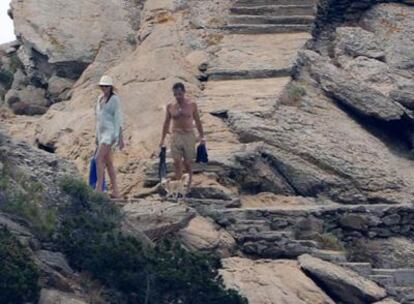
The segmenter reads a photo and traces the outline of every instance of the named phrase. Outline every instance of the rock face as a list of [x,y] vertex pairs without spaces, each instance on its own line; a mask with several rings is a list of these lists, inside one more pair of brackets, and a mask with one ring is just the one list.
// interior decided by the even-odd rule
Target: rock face
[[414,244],[412,240],[402,237],[391,237],[386,239],[377,239],[371,240],[367,239],[363,239],[355,244],[358,248],[350,248],[351,252],[354,252],[354,255],[360,253],[365,260],[370,260],[373,266],[377,268],[383,268],[387,269],[396,268],[414,268],[414,259],[413,254]]
[[16,35],[25,42],[25,48],[30,48],[48,58],[48,62],[52,64],[68,64],[79,65],[92,63],[103,42],[110,43],[122,39],[126,40],[129,35],[133,35],[139,20],[139,15],[134,15],[134,7],[136,12],[140,6],[128,6],[130,1],[124,1],[124,7],[117,3],[113,2],[104,3],[100,1],[79,2],[74,5],[65,1],[56,1],[52,3],[45,1],[16,1],[11,3]]
[[78,173],[75,167],[68,161],[60,159],[56,155],[34,148],[27,143],[22,141],[16,141],[5,135],[1,129],[0,131],[0,154],[5,157],[4,161],[11,167],[13,171],[18,172],[28,180],[28,182],[38,183],[44,189],[43,194],[45,197],[45,201],[58,205],[62,203],[65,199],[59,187],[60,180],[66,176],[77,176]]
[[[131,187],[136,189],[144,177],[135,173],[143,170],[143,159],[149,158],[158,147],[161,123],[164,116],[165,105],[173,100],[171,88],[175,82],[182,81],[186,83],[189,96],[195,97],[200,92],[196,77],[199,70],[188,61],[186,55],[198,50],[215,46],[210,44],[211,35],[203,29],[194,30],[191,23],[198,18],[203,18],[206,22],[223,12],[228,4],[215,5],[196,3],[186,6],[190,15],[182,16],[182,7],[176,1],[147,1],[143,8],[140,29],[135,35],[138,42],[136,49],[119,44],[118,38],[125,37],[126,30],[113,35],[114,41],[104,36],[105,43],[97,54],[95,60],[87,68],[71,93],[72,99],[68,102],[53,105],[39,121],[39,128],[25,131],[28,136],[37,138],[42,144],[55,146],[59,155],[73,159],[82,173],[86,171],[87,161],[94,150],[94,105],[99,94],[96,83],[104,72],[113,76],[120,96],[125,117],[125,133],[127,141],[127,147],[124,155],[117,154],[117,162],[121,167],[120,179],[121,189],[125,192],[132,192]],[[117,15],[125,14],[125,10],[118,3],[116,8],[104,8],[105,13],[113,10],[117,11]],[[108,20],[104,26],[114,26]],[[68,10],[75,10],[68,5]],[[118,60],[122,53],[122,60]]]
[[239,290],[241,294],[247,298],[250,304],[276,303],[285,304],[295,303],[300,304],[331,304],[335,303],[327,296],[308,278],[300,271],[297,262],[293,261],[283,260],[274,261],[268,260],[259,260],[255,261],[239,258],[229,258],[223,260],[223,269],[220,273],[223,277],[225,283],[227,287]]
[[356,273],[345,269],[328,262],[326,262],[308,255],[304,255],[299,258],[299,262],[302,269],[321,284],[327,287],[330,293],[336,298],[345,303],[354,304],[372,303],[386,297],[386,292],[375,283],[360,276]]

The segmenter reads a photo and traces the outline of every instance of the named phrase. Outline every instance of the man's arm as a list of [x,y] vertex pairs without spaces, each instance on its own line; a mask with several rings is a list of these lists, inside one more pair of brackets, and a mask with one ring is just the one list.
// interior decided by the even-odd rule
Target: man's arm
[[164,146],[166,144],[164,144],[166,136],[167,135],[169,131],[171,118],[170,111],[170,105],[171,104],[167,105],[165,118],[164,121],[162,131],[162,135],[160,143],[160,146]]
[[205,142],[204,133],[200,117],[197,105],[196,103],[193,103],[193,115],[196,126],[197,129],[199,134],[200,140],[201,142]]

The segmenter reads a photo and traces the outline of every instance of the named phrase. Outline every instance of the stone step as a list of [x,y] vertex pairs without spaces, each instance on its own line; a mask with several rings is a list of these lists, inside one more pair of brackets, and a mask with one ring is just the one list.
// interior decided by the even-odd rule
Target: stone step
[[307,25],[312,24],[314,20],[314,16],[262,16],[240,15],[236,15],[234,16],[230,16],[228,20],[230,24],[234,25],[239,24],[265,25],[274,25],[272,24],[281,25],[303,25],[303,24]]
[[341,251],[323,250],[315,250],[312,254],[313,256],[321,259],[327,261],[332,262],[338,264],[344,263],[347,261],[346,257],[346,253]]
[[230,24],[222,28],[224,30],[236,34],[253,34],[276,33],[286,33],[309,32],[311,28],[311,25],[300,24],[278,25],[265,25],[259,24],[261,25],[247,24]]
[[267,69],[247,70],[243,70],[221,69],[212,69],[207,72],[207,76],[209,81],[232,80],[252,79],[263,78],[288,77],[292,75],[292,67],[286,67],[284,68]]
[[229,12],[234,15],[265,15],[282,16],[315,15],[315,6],[313,5],[273,5],[269,6],[244,6],[232,7]]
[[414,302],[414,287],[410,287],[397,287],[393,289],[391,295],[395,296],[400,302],[400,303],[407,304],[413,304]]
[[236,198],[232,200],[228,200],[206,199],[201,199],[183,198],[183,201],[188,205],[196,210],[197,210],[197,212],[203,216],[209,216],[212,212],[216,212],[227,208],[239,208],[241,205],[240,199]]
[[371,275],[367,277],[369,279],[384,287],[385,288],[391,288],[395,287],[395,283],[394,278],[392,275]]
[[362,276],[367,277],[373,274],[372,271],[372,267],[370,263],[355,263],[347,262],[345,263],[341,263],[340,265],[354,271]]
[[234,6],[255,6],[274,5],[316,5],[318,0],[237,0]]
[[[150,188],[156,186],[160,182],[158,174],[158,161],[151,161],[144,173],[144,188]],[[193,173],[196,174],[203,172],[214,173],[218,173],[216,174],[222,173],[223,169],[223,164],[219,162],[210,159],[208,164],[203,164],[195,163],[193,166]],[[167,173],[173,173],[173,164],[171,160],[167,158]]]
[[238,241],[242,243],[249,242],[257,242],[261,241],[272,242],[276,242],[288,239],[293,241],[293,233],[289,231],[262,231],[259,233],[238,233],[234,236]]
[[393,276],[395,284],[398,286],[413,286],[414,284],[414,269],[373,269],[372,274],[375,275],[388,275]]

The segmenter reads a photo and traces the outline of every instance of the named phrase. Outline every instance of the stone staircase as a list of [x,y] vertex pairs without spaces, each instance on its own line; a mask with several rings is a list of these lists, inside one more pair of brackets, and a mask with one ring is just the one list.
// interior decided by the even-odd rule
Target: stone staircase
[[340,265],[352,270],[356,272],[362,276],[367,278],[377,283],[385,288],[389,294],[395,297],[402,303],[414,303],[414,269],[376,269],[371,267],[373,266],[369,263],[354,263],[346,262],[344,263],[340,263]]
[[244,34],[273,33],[287,33],[309,31],[314,20],[316,0],[255,0],[251,1],[245,0],[238,0],[230,10],[230,14],[228,20],[225,30],[235,33]]
[[[316,0],[238,0],[231,9],[224,37],[215,48],[212,59],[201,78],[205,80],[203,95],[198,97],[199,108],[203,114],[202,119],[206,135],[210,161],[208,165],[196,165],[194,169],[196,175],[211,175],[223,180],[237,173],[237,164],[234,160],[238,154],[248,150],[251,144],[242,144],[226,123],[227,114],[232,111],[260,114],[271,111],[282,92],[291,79],[292,67],[298,51],[310,37],[308,32],[313,21]],[[381,211],[386,206],[346,206],[335,204],[306,203],[302,205],[283,206],[251,207],[244,205],[238,194],[220,194],[220,188],[200,186],[193,193],[180,201],[197,210],[201,216],[209,217],[231,234],[236,241],[241,252],[254,258],[294,258],[306,253],[351,269],[387,288],[389,294],[394,295],[404,303],[413,303],[413,269],[373,269],[369,263],[351,263],[347,260],[346,253],[340,250],[329,250],[321,243],[301,236],[294,231],[299,221],[315,217],[331,229],[337,229],[338,222],[348,213],[358,219],[360,212],[367,213],[385,220],[389,214],[398,213],[398,206],[388,214]],[[148,188],[158,184],[157,163],[154,159],[149,164],[146,174],[145,184]],[[377,228],[376,234],[385,237],[392,227],[381,227]],[[172,163],[168,162],[168,171],[172,172]],[[349,223],[347,229],[352,229]]]

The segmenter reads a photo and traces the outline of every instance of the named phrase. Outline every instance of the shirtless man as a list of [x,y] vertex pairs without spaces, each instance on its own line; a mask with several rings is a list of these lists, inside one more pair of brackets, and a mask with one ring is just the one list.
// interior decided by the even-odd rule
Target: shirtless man
[[[167,134],[170,128],[170,123],[172,119],[171,153],[174,160],[175,176],[175,180],[181,180],[183,169],[183,164],[189,175],[187,190],[189,192],[192,181],[192,165],[196,155],[195,149],[196,141],[198,141],[205,144],[204,134],[196,103],[192,102],[185,97],[185,86],[181,83],[177,83],[172,87],[176,102],[168,105],[162,131],[160,146],[165,146],[164,142]],[[194,133],[194,121],[200,137],[197,140]]]

